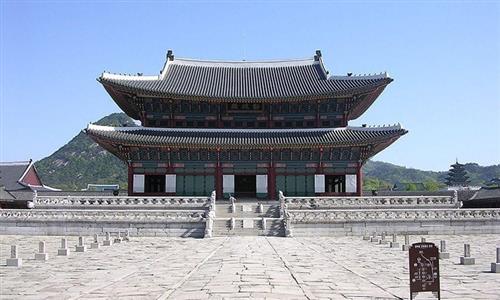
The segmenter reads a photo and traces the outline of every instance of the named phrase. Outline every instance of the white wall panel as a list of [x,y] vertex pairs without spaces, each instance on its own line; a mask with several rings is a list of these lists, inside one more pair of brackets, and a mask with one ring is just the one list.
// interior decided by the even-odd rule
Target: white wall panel
[[176,175],[174,174],[167,174],[165,179],[165,191],[168,193],[175,193],[176,191]]
[[133,192],[136,193],[144,193],[145,177],[145,175],[141,174],[134,174],[133,177]]
[[268,187],[267,185],[268,181],[267,175],[256,175],[256,193],[267,193],[268,191]]
[[345,175],[346,185],[346,193],[355,193],[357,190],[357,175],[347,174]]
[[315,174],[315,179],[314,183],[315,183],[314,187],[315,189],[315,193],[324,193],[325,191],[325,175],[321,174]]
[[223,193],[234,193],[234,175],[223,175]]

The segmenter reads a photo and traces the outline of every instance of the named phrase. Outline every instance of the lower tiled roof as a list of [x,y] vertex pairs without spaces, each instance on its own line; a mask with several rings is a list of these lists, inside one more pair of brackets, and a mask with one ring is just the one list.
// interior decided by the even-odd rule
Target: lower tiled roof
[[105,142],[110,144],[121,145],[162,146],[174,147],[223,148],[227,149],[238,148],[267,148],[290,147],[304,147],[327,146],[327,147],[390,143],[408,132],[399,125],[384,127],[356,127],[334,128],[288,129],[197,129],[175,128],[127,127],[116,127],[100,126],[91,124],[84,130],[87,134],[99,143]]

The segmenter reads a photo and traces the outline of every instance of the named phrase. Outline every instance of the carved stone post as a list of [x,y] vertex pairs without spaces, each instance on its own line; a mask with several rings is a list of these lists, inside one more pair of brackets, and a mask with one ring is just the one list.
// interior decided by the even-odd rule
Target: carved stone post
[[105,234],[105,240],[103,242],[103,246],[111,246],[113,242],[112,241],[110,238],[110,234],[111,233],[107,232]]
[[475,258],[470,257],[470,244],[464,244],[464,256],[460,257],[460,264],[463,265],[474,265],[475,263]]
[[446,241],[442,240],[440,242],[440,249],[439,258],[442,259],[448,259],[450,257],[450,253],[448,251],[447,253],[446,245]]
[[122,241],[121,233],[122,232],[118,231],[117,236],[114,240],[115,245],[117,243],[121,243]]
[[497,247],[496,250],[496,263],[491,263],[491,272],[494,273],[500,273],[500,247]]
[[58,256],[69,256],[70,252],[69,248],[67,246],[67,240],[66,238],[62,238],[61,241],[61,247],[62,248],[58,249]]
[[75,251],[78,252],[85,252],[86,250],[86,245],[83,243],[85,243],[84,238],[85,237],[81,236],[79,237],[79,241],[78,245],[75,246]]
[[35,260],[41,261],[45,261],[48,260],[48,253],[46,253],[46,251],[45,242],[41,241],[40,240],[39,245],[38,253],[35,253]]
[[92,243],[91,244],[91,249],[99,249],[100,247],[98,234],[94,234],[94,239]]
[[390,242],[390,247],[393,248],[399,248],[399,243],[397,242],[397,238],[396,234],[393,234],[392,237],[392,242]]
[[7,266],[20,267],[22,266],[22,259],[18,257],[18,252],[17,245],[11,245],[11,253],[10,258],[7,258],[6,263]]
[[405,237],[405,243],[406,244],[402,245],[402,251],[408,251],[410,246],[410,242],[409,235],[406,234]]

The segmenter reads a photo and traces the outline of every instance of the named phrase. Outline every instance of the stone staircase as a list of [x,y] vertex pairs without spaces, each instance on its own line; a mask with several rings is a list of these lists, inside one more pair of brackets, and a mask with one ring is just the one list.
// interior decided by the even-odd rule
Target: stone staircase
[[213,227],[213,236],[226,236],[230,235],[247,236],[284,236],[283,222],[279,215],[279,202],[275,201],[264,201],[260,202],[256,200],[246,200],[243,202],[237,202],[233,205],[228,201],[217,201],[216,210],[216,216]]

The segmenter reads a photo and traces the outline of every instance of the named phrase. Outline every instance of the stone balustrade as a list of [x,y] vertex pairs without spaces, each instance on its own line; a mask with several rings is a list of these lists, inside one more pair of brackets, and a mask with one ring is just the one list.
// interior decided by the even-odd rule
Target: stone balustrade
[[194,211],[196,210],[91,210],[87,209],[83,210],[71,209],[66,210],[60,209],[55,210],[35,209],[30,210],[16,209],[10,210],[0,210],[0,223],[13,222],[39,222],[48,223],[52,222],[101,223],[178,223],[205,222],[204,216],[205,212],[202,210]]
[[282,202],[286,209],[385,209],[431,208],[459,208],[459,203],[455,197],[447,196],[371,196],[369,197],[280,197],[280,202]]
[[308,224],[321,223],[335,223],[358,222],[379,222],[402,221],[416,222],[435,221],[491,221],[500,222],[500,209],[413,209],[409,210],[393,209],[367,209],[359,210],[287,210],[287,219],[293,224],[310,223]]
[[52,209],[54,208],[69,209],[152,209],[201,208],[208,209],[211,203],[211,197],[151,197],[117,196],[35,196],[34,203],[35,208],[44,209]]

